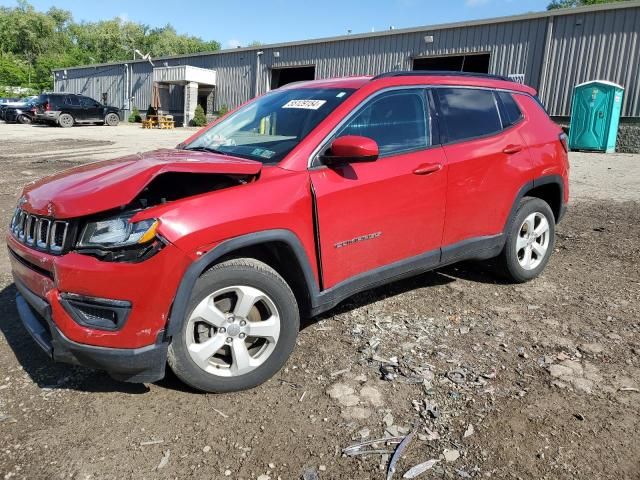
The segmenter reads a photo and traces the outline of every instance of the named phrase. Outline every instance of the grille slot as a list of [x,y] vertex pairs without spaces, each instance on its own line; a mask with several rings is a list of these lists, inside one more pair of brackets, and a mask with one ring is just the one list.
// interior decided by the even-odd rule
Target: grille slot
[[46,251],[57,254],[63,251],[67,237],[67,232],[69,227],[69,223],[65,221],[56,220],[36,215],[30,214],[20,209],[17,209],[12,219],[10,228],[13,235],[19,242],[37,249]]
[[36,239],[36,246],[39,248],[46,248],[49,243],[49,236],[51,225],[51,221],[45,218],[41,218],[38,224]]

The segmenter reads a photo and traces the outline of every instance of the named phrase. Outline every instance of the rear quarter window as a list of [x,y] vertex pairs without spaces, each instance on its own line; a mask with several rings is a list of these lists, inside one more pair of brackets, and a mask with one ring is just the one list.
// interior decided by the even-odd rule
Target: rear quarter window
[[461,141],[493,134],[502,131],[502,125],[493,91],[489,90],[465,88],[438,88],[436,90],[444,125],[444,139],[446,143]]
[[501,91],[497,93],[501,106],[502,119],[503,127],[506,128],[519,122],[524,117],[518,105],[514,99],[512,93]]

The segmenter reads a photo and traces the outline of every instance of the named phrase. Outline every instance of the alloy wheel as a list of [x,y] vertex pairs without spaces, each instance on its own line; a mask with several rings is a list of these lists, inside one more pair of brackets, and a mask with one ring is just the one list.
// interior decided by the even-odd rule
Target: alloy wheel
[[539,212],[534,212],[527,216],[519,228],[516,244],[516,256],[521,267],[527,270],[532,270],[538,267],[542,262],[547,254],[550,241],[550,229],[549,222],[545,215]]
[[105,123],[109,126],[116,126],[119,122],[119,118],[116,114],[112,113],[111,113],[106,116]]
[[68,114],[63,114],[59,117],[58,121],[61,127],[67,128],[73,126],[74,120],[72,116]]
[[192,312],[188,320],[186,340],[188,353],[195,364],[206,372],[216,376],[233,377],[247,374],[262,365],[274,351],[280,334],[280,315],[274,301],[264,292],[256,288],[244,285],[227,287],[214,292],[201,301]]

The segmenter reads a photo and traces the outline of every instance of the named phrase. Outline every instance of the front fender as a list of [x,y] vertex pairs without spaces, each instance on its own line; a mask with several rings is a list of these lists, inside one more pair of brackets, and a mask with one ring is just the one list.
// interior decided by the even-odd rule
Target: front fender
[[252,233],[224,241],[192,263],[185,273],[180,283],[172,306],[166,331],[166,337],[172,337],[178,333],[186,316],[190,295],[200,275],[219,259],[231,252],[244,248],[256,245],[274,242],[281,242],[286,244],[293,252],[303,274],[311,298],[316,298],[318,294],[318,287],[311,262],[299,238],[291,231],[280,229]]

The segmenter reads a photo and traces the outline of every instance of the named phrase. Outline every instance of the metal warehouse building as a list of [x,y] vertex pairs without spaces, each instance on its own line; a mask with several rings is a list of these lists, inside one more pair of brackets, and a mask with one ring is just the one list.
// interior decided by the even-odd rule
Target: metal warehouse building
[[539,89],[540,97],[552,116],[569,116],[572,90],[576,84],[595,79],[611,81],[626,87],[622,116],[640,118],[640,0],[604,5],[552,11],[466,22],[352,35],[195,54],[54,70],[55,92],[81,93],[129,111],[134,105],[143,113],[150,106],[154,81],[158,83],[163,111],[174,114],[179,121],[189,122],[198,103],[211,115],[224,106],[233,108],[255,96],[293,81],[355,75],[373,75],[392,70],[456,70],[506,75]]

